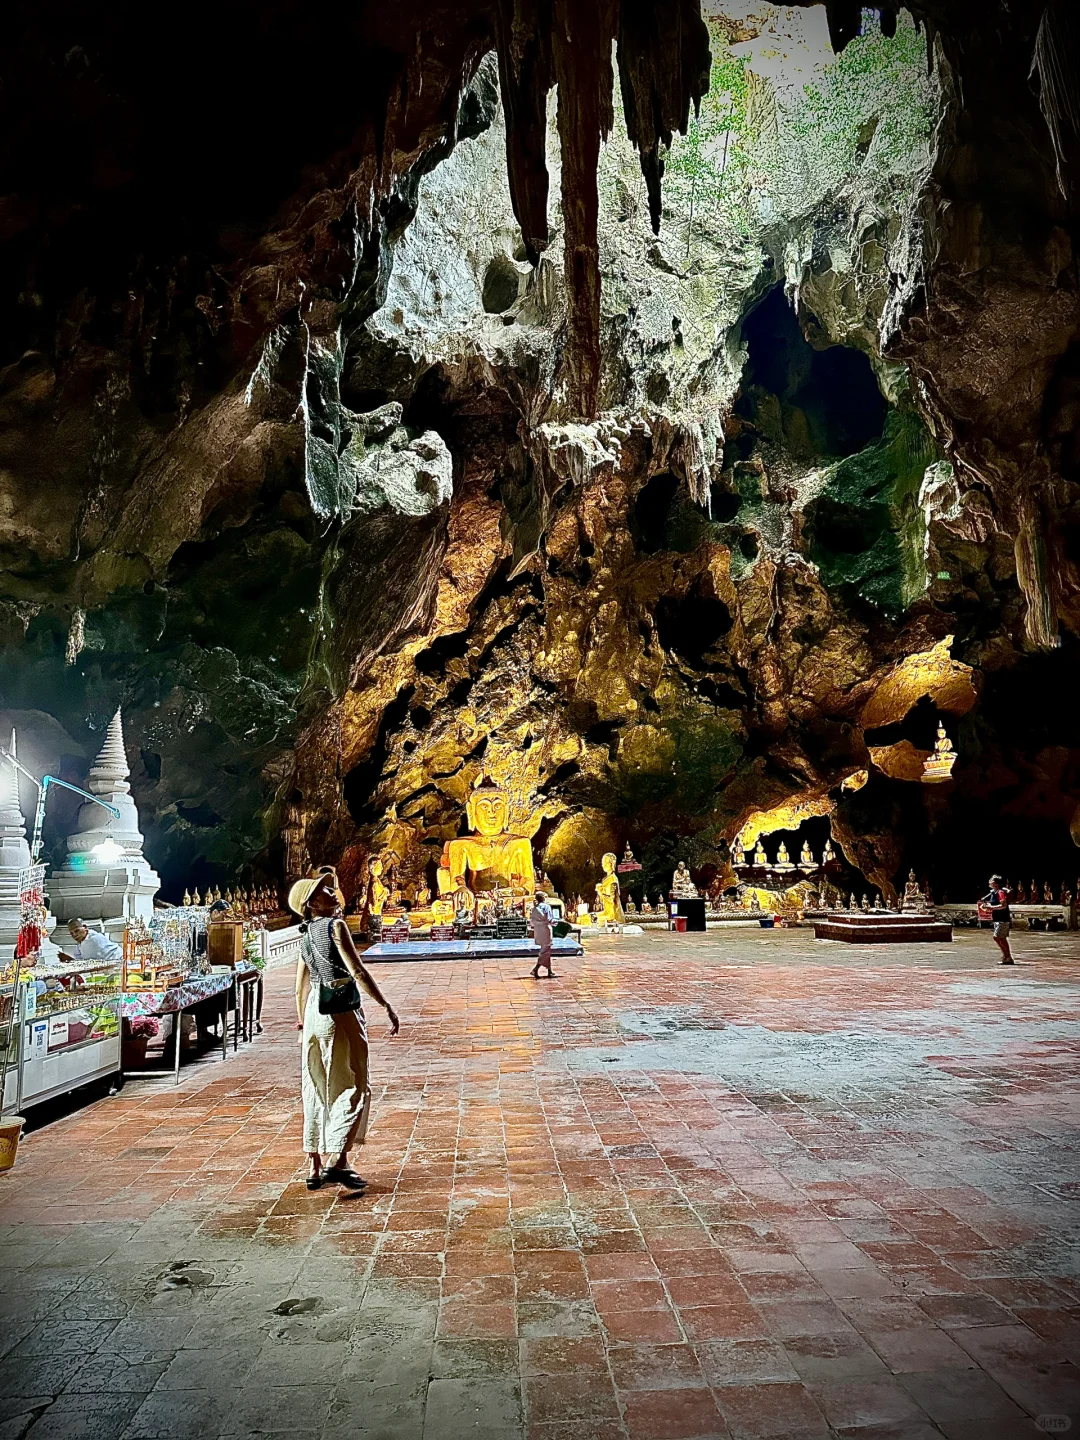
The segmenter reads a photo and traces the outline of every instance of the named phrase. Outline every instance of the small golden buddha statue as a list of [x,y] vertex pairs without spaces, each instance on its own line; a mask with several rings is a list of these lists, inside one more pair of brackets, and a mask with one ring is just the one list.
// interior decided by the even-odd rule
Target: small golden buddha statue
[[804,840],[800,853],[799,864],[799,868],[806,872],[810,872],[816,868],[816,863],[809,845],[808,840]]
[[931,910],[926,897],[920,887],[913,868],[909,872],[901,903],[901,913],[926,914]]
[[193,893],[192,900],[192,904],[197,907],[201,905],[200,893],[197,886]]
[[511,888],[515,894],[531,895],[537,886],[530,839],[509,832],[510,794],[488,777],[474,785],[466,809],[470,834],[445,843],[437,880],[441,895],[452,889],[457,877],[462,877],[474,894],[479,891],[492,891],[502,886]]
[[614,852],[608,852],[602,858],[603,875],[595,888],[595,893],[599,923],[613,926],[623,924],[625,919],[621,899],[621,892],[618,878],[616,873],[617,857]]
[[381,918],[390,898],[390,891],[383,879],[384,864],[380,856],[374,856],[369,860],[368,871],[368,893],[367,908],[370,915],[377,918]]
[[671,892],[674,898],[698,898],[698,891],[692,880],[685,861],[679,861],[673,876]]
[[754,852],[753,861],[754,867],[763,869],[769,867],[769,863],[767,854],[764,849],[761,839],[759,838],[756,848]]
[[641,911],[642,915],[653,915],[653,907],[648,897],[647,893],[644,893]]
[[793,870],[795,867],[791,861],[790,856],[785,843],[781,841],[779,847],[776,861],[773,868],[778,871],[786,871]]
[[185,889],[182,899],[182,905],[189,908],[192,904],[192,899],[191,895],[187,889]]
[[933,753],[924,761],[922,780],[924,784],[941,783],[951,779],[953,767],[957,758],[956,752],[952,749],[951,743],[943,725],[939,722]]
[[628,897],[627,904],[625,908],[628,915],[637,915],[637,907],[633,896],[631,893]]
[[835,863],[836,858],[830,836],[826,841],[822,858],[822,867]]

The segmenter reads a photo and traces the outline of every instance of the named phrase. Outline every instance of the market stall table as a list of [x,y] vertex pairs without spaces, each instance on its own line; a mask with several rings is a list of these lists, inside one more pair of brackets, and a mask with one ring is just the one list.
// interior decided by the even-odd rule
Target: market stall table
[[143,990],[127,991],[121,995],[121,1018],[128,1021],[145,1017],[161,1018],[175,1015],[174,1049],[175,1057],[172,1069],[151,1070],[143,1069],[124,1072],[125,1078],[173,1076],[178,1084],[180,1061],[180,1016],[217,996],[223,996],[221,1035],[222,1058],[227,1059],[228,1026],[225,1020],[228,1010],[228,994],[235,982],[238,986],[251,974],[257,976],[256,968],[248,964],[241,964],[233,969],[216,973],[192,975],[180,983],[163,990]]

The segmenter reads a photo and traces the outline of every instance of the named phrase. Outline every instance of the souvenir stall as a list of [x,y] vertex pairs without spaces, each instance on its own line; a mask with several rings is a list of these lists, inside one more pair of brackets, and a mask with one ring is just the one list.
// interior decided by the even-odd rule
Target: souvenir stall
[[74,962],[61,956],[50,958],[41,953],[46,914],[43,865],[34,865],[21,872],[20,899],[23,922],[14,957],[0,974],[0,1066],[4,1112],[42,1103],[79,1087],[116,1076],[120,1070],[120,1018],[121,966],[118,959]]
[[[232,928],[234,917],[227,913],[216,922],[205,907],[190,905],[156,913],[148,925],[136,920],[125,930],[120,1005],[123,1034],[123,1065],[125,1077],[172,1075],[177,1081],[186,1032],[185,1017],[190,1017],[196,1034],[216,1024],[223,1058],[227,1057],[230,1034],[229,1014],[234,1051],[242,1038],[249,1040],[254,1034],[257,985],[264,965],[260,932],[255,928],[242,927],[243,942],[237,954],[230,949],[229,963],[212,964],[214,953],[224,948],[211,943],[218,926]],[[147,1068],[146,1057],[151,1044],[163,1041],[162,1057],[172,1056],[168,1068]]]

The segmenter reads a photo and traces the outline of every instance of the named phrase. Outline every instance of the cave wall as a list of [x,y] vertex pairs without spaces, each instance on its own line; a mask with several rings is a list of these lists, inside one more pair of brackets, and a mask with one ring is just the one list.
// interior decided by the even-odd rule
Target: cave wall
[[[697,6],[613,7],[600,26],[553,47],[533,6],[430,0],[408,19],[364,3],[334,20],[288,3],[267,16],[238,0],[198,12],[160,53],[129,6],[98,14],[59,1],[19,10],[3,61],[3,199],[0,203],[0,716],[37,731],[42,760],[77,779],[115,703],[127,706],[136,791],[168,890],[254,862],[276,873],[285,805],[302,805],[313,855],[362,857],[376,843],[428,856],[459,824],[463,788],[479,763],[503,762],[538,790],[538,839],[579,878],[593,844],[633,837],[662,870],[678,845],[704,867],[723,860],[722,836],[752,807],[831,785],[866,758],[858,714],[867,685],[949,633],[994,694],[1020,684],[1034,709],[1051,710],[1076,630],[1076,401],[1080,331],[1074,251],[1076,143],[1067,102],[1076,51],[1064,6],[911,6],[930,38],[943,107],[925,182],[882,195],[850,187],[725,250],[683,211],[701,158],[673,147],[662,200],[658,160],[706,87]],[[1018,828],[1039,816],[1056,838],[1076,794],[1075,738],[1061,725],[1045,743],[1002,717],[965,733],[957,786],[972,826],[1007,804]],[[415,213],[422,186],[498,125],[493,42],[511,122],[479,176],[499,218],[424,275],[407,253],[431,243]],[[889,867],[928,853],[949,825],[901,782],[876,774],[842,828],[881,884]],[[881,431],[839,439],[815,397],[814,372],[838,355],[868,365],[887,410]],[[786,303],[799,372],[769,386],[745,369],[753,314]],[[860,8],[830,3],[827,19],[838,47],[861,28]],[[618,36],[625,121],[608,102],[611,37]],[[864,160],[889,138],[877,126],[860,139]],[[897,823],[908,840],[868,860]],[[559,75],[563,105],[544,98]]]

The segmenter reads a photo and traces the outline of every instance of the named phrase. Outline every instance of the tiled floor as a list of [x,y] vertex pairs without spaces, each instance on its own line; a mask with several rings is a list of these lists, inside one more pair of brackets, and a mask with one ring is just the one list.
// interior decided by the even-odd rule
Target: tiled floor
[[383,965],[378,974],[405,1019],[402,1037],[388,1041],[381,1015],[372,1017],[376,1094],[370,1143],[357,1159],[372,1186],[360,1199],[300,1184],[297,1054],[289,972],[270,976],[267,1034],[227,1063],[209,1060],[184,1071],[181,1087],[144,1081],[30,1135],[0,1190],[0,1440],[99,1440],[282,1434],[338,1440],[617,1440],[856,1436],[863,1440],[1014,1440],[1080,1424],[1080,1271],[1078,1125],[1080,938],[1019,935],[1020,967],[1003,971],[987,939],[961,934],[953,946],[881,950],[814,944],[806,932],[719,934],[603,940],[551,982],[532,982],[515,963]]

